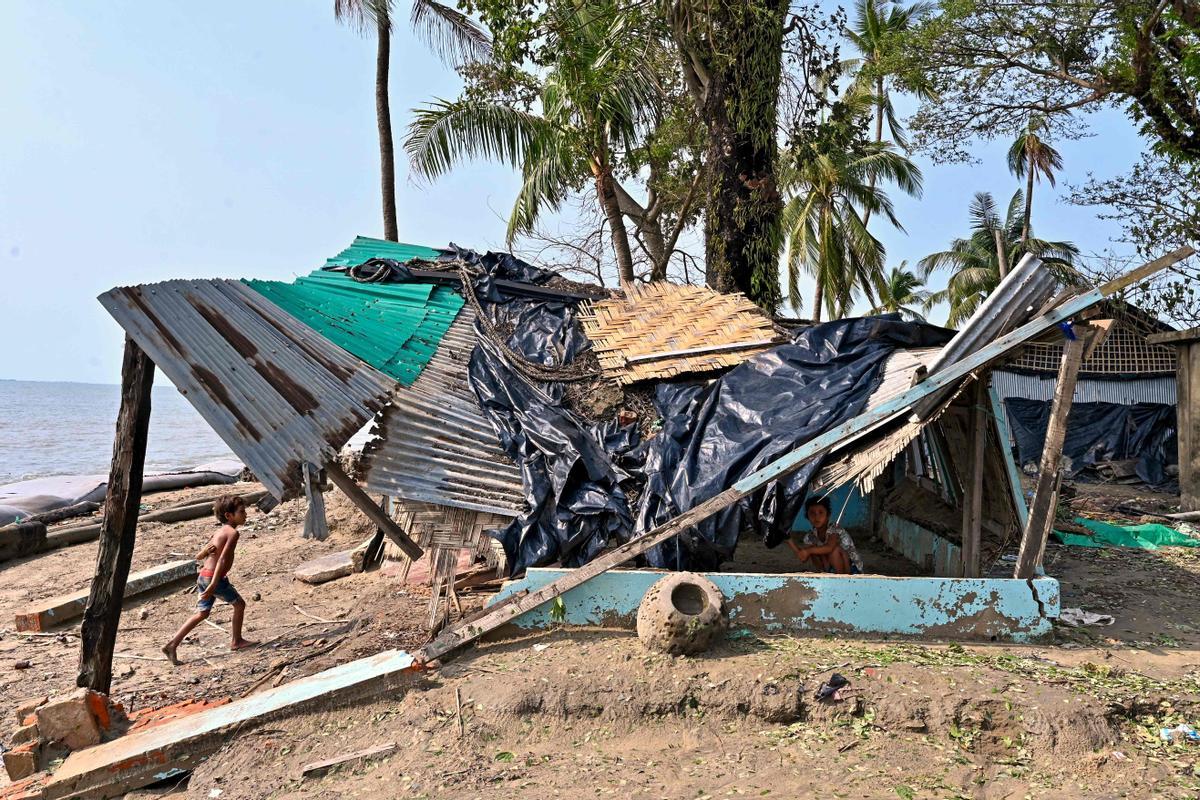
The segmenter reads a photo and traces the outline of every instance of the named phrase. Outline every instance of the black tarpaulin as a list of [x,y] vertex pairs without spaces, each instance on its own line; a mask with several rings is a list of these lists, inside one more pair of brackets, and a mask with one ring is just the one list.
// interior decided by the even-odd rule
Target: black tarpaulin
[[[586,563],[602,550],[647,531],[712,497],[783,454],[860,413],[882,377],[884,363],[897,348],[936,347],[949,341],[954,332],[885,315],[833,322],[799,331],[791,342],[759,354],[715,380],[658,384],[655,401],[664,423],[658,435],[640,444],[636,426],[597,425],[563,405],[564,385],[531,380],[515,368],[501,348],[482,335],[469,363],[469,382],[505,451],[521,469],[529,512],[493,534],[504,545],[511,574],[555,562],[571,568]],[[590,348],[571,303],[503,295],[491,285],[497,278],[543,283],[550,275],[510,256],[457,251],[456,256],[484,270],[474,287],[477,299],[497,330],[508,332],[505,345],[529,360],[545,366],[570,365]],[[770,485],[646,554],[650,566],[673,569],[715,569],[732,555],[742,529],[759,530],[770,547],[783,541],[805,497],[806,485],[820,464],[813,461],[785,480]],[[633,482],[640,498],[635,518],[624,490]]]
[[[486,336],[482,334],[469,362],[469,383],[499,437],[502,448],[520,468],[529,511],[502,530],[492,532],[505,548],[511,574],[521,573],[529,567],[557,562],[573,567],[586,563],[606,546],[624,541],[632,527],[632,517],[620,481],[629,477],[614,461],[637,444],[636,430],[615,431],[611,426],[596,426],[563,405],[564,385],[528,380]],[[502,279],[542,283],[551,275],[505,254],[478,255],[462,250],[456,255],[482,268],[486,274],[473,285],[483,310],[500,330],[511,330],[504,344],[527,359],[547,367],[571,364],[591,346],[577,321],[575,307],[571,303],[505,296],[494,289],[493,280]]]
[[[1126,405],[1097,402],[1072,404],[1068,417],[1063,452],[1072,461],[1071,473],[1074,477],[1101,462],[1137,459],[1136,472],[1141,480],[1150,485],[1160,485],[1169,482],[1164,470],[1166,466],[1177,462],[1176,431],[1176,410],[1172,405],[1149,403]],[[1021,466],[1040,463],[1051,410],[1051,401],[1009,397],[1004,403]]]
[[[707,384],[659,384],[656,401],[664,421],[662,432],[646,444],[645,486],[638,509],[637,532],[644,532],[711,498],[753,472],[822,433],[858,415],[881,380],[885,361],[898,348],[935,347],[948,343],[954,332],[924,324],[903,322],[896,314],[831,322],[801,330],[791,342],[761,353]],[[814,459],[784,480],[773,483],[649,552],[648,563],[659,568],[712,570],[731,557],[741,530],[757,529],[772,548],[784,540],[805,498],[807,485],[821,464]]]

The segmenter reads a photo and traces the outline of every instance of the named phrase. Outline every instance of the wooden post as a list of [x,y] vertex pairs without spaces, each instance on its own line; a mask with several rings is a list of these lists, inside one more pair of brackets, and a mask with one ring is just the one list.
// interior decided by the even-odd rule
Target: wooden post
[[414,561],[420,558],[423,553],[422,549],[378,506],[370,498],[335,462],[331,461],[325,467],[328,476],[337,487],[408,556]]
[[1177,401],[1176,405],[1178,458],[1181,511],[1200,511],[1200,412],[1194,404],[1200,403],[1200,326],[1186,330],[1166,332],[1146,337],[1149,344],[1175,346],[1177,356],[1176,378],[1177,386]]
[[976,380],[971,395],[971,412],[968,419],[969,443],[969,473],[964,485],[961,558],[962,562],[962,577],[973,578],[981,577],[981,546],[983,485],[987,423],[986,418],[988,373],[983,373]]
[[1200,403],[1200,343],[1193,341],[1178,347],[1177,382],[1177,438],[1181,511],[1200,511],[1200,411],[1193,403]]
[[121,403],[117,422],[96,567],[81,627],[81,654],[77,685],[105,693],[111,689],[112,660],[135,539],[138,512],[141,498],[154,369],[154,364],[141,348],[126,336],[122,372]]
[[1032,579],[1041,563],[1047,539],[1054,521],[1067,419],[1072,405],[1076,382],[1083,354],[1092,336],[1090,329],[1077,325],[1075,339],[1066,342],[1057,378],[1032,505],[1022,540],[1014,575],[1018,579]]

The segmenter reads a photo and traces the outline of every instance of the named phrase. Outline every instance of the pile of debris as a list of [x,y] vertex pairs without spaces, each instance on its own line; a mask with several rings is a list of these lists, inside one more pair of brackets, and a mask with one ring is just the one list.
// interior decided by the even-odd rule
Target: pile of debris
[[17,781],[47,770],[61,761],[71,752],[84,749],[118,737],[128,729],[130,721],[121,705],[103,694],[86,689],[79,689],[71,693],[54,698],[44,697],[36,698],[20,703],[14,710],[19,724],[9,738],[3,757],[4,766],[10,780]]

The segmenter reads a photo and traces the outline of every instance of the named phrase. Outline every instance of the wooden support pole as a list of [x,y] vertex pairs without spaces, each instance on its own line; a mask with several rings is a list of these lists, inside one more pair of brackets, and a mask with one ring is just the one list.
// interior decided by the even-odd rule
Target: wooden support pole
[[142,494],[143,473],[151,408],[151,391],[154,374],[154,364],[143,350],[127,335],[122,368],[121,403],[117,422],[95,574],[81,624],[81,652],[77,685],[108,694],[111,686],[112,660],[135,539],[138,512]]
[[977,378],[971,394],[971,412],[969,416],[969,471],[964,487],[961,555],[962,559],[962,577],[977,578],[981,573],[981,546],[983,485],[987,426],[986,413],[988,409],[987,388],[988,376],[986,372]]
[[1090,329],[1077,326],[1075,339],[1066,342],[1059,370],[1048,423],[1034,496],[1022,540],[1014,575],[1017,579],[1028,579],[1034,577],[1041,562],[1047,540],[1054,521],[1068,416],[1072,405],[1078,373],[1084,352],[1093,334]]
[[338,488],[407,555],[414,561],[420,558],[423,553],[422,549],[386,514],[370,498],[335,462],[331,461],[325,467],[327,475]]

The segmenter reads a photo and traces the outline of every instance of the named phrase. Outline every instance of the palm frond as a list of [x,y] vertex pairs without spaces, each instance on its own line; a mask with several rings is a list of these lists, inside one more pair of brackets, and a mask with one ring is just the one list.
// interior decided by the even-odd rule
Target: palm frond
[[498,160],[519,169],[527,153],[537,140],[553,140],[559,132],[543,118],[508,106],[474,101],[451,102],[438,99],[414,111],[404,145],[414,172],[423,177],[431,179],[442,175],[461,161],[479,158]]
[[486,32],[465,14],[457,9],[434,0],[412,0],[410,23],[413,29],[441,59],[454,66],[462,66],[467,63],[485,61],[491,58],[491,41]]
[[348,25],[356,30],[359,34],[366,35],[376,32],[381,26],[391,30],[391,24],[393,5],[393,0],[335,0],[334,5],[335,19]]

